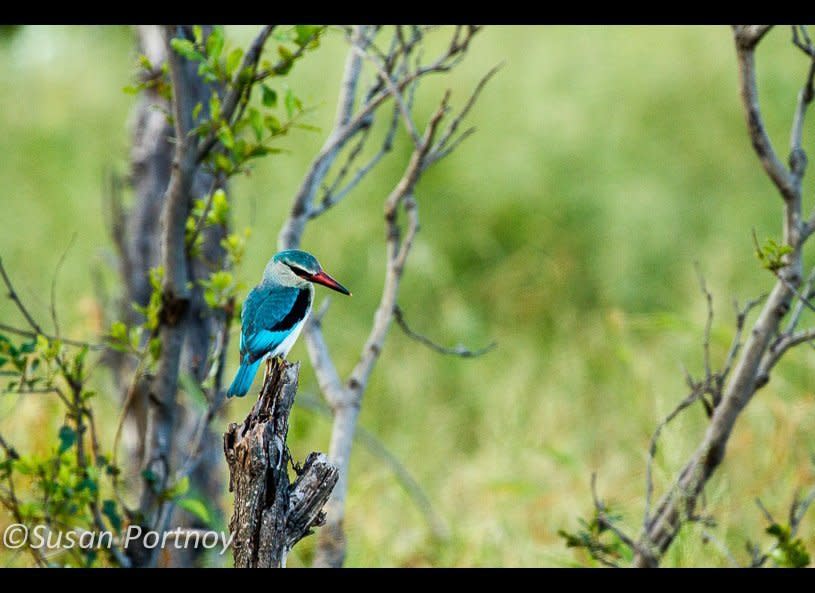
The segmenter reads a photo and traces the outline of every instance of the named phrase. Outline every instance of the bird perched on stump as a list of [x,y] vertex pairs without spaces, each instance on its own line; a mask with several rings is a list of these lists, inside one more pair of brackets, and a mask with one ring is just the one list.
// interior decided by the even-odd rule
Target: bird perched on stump
[[302,250],[285,250],[274,255],[266,265],[261,282],[250,291],[244,303],[241,315],[240,366],[234,379],[227,392],[227,397],[237,396],[242,397],[249,391],[261,362],[269,356],[286,357],[296,341],[311,310],[314,293],[313,283],[321,284],[349,296],[351,292],[326,273],[313,255]]

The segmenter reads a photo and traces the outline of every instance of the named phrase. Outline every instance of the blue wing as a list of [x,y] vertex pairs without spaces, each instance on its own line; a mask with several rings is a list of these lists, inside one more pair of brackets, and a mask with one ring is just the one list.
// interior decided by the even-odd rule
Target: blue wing
[[251,363],[272,351],[287,337],[295,323],[305,315],[301,315],[294,323],[290,323],[298,310],[305,295],[300,289],[290,287],[276,286],[269,287],[259,286],[251,290],[244,303],[241,316],[242,326],[240,349],[242,361],[248,354],[248,359]]

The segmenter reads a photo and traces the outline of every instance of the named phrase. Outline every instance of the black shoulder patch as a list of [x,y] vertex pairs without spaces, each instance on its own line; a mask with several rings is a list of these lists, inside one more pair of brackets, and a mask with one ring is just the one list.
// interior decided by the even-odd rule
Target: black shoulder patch
[[284,318],[277,322],[274,326],[269,329],[272,331],[282,331],[291,329],[293,327],[305,317],[310,305],[311,291],[307,289],[300,289],[291,310],[286,314]]

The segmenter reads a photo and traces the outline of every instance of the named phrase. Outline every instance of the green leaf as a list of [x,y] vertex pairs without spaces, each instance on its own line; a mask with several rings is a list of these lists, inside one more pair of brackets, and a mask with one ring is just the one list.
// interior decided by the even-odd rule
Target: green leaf
[[176,38],[171,39],[170,43],[172,48],[180,55],[191,61],[199,61],[203,59],[203,55],[195,49],[194,43],[190,40],[176,37]]
[[224,45],[224,33],[221,27],[215,26],[207,39],[206,46],[206,51],[209,58],[213,59],[217,59],[220,55]]
[[217,92],[213,92],[210,98],[209,105],[209,115],[212,120],[215,121],[219,120],[221,116],[221,102]]
[[232,149],[233,156],[233,160],[239,163],[243,161],[247,153],[247,142],[242,138],[235,139],[235,143]]
[[302,104],[299,98],[296,97],[291,89],[286,89],[285,100],[284,100],[287,113],[289,118],[293,117],[295,113],[302,110]]
[[228,55],[226,59],[225,66],[226,72],[228,76],[232,77],[234,73],[240,64],[243,56],[243,50],[240,48],[234,48]]
[[262,101],[263,105],[269,107],[274,108],[277,104],[277,95],[276,91],[265,84],[261,84],[262,97]]
[[122,527],[122,522],[121,517],[118,512],[116,502],[110,499],[108,499],[103,501],[101,510],[103,514],[109,521],[111,525],[116,532],[120,532]]
[[302,46],[309,42],[314,36],[316,40],[316,33],[319,31],[320,27],[315,25],[296,25],[294,29],[295,31],[295,41],[297,45]]
[[226,236],[220,243],[227,253],[227,257],[231,265],[235,267],[239,265],[244,255],[247,241],[251,235],[251,228],[247,227],[244,231],[242,236],[237,233],[232,233]]
[[[139,326],[135,326],[129,330],[128,339],[128,345],[131,350],[136,351],[138,350],[140,345],[143,328]],[[148,320],[148,326],[151,322]]]
[[252,147],[251,151],[248,153],[248,157],[257,157],[264,156],[270,154],[276,154],[284,152],[284,150],[280,148],[272,147],[261,145],[257,145]]
[[264,130],[264,126],[263,117],[259,110],[254,108],[250,108],[248,118],[258,141],[261,141]]
[[58,452],[61,454],[71,448],[77,442],[77,434],[72,428],[66,425],[64,425],[60,428],[58,436],[60,441]]
[[219,139],[226,149],[233,149],[235,144],[235,140],[231,130],[228,125],[224,124],[219,130],[217,135]]
[[138,63],[139,67],[149,72],[153,70],[153,66],[151,62],[147,56],[141,53],[138,57]]
[[185,498],[177,502],[178,506],[179,506],[199,519],[205,524],[209,526],[211,522],[211,516],[209,511],[205,504],[201,500],[193,498]]
[[282,63],[276,70],[280,75],[284,75],[288,73],[292,66],[293,65],[294,55],[288,48],[283,45],[278,45],[278,52],[281,57],[283,61]]
[[282,129],[282,126],[280,122],[275,116],[271,115],[266,115],[264,118],[264,124],[269,130],[273,135],[277,135]]
[[44,356],[46,356],[49,351],[50,347],[50,343],[48,339],[41,334],[36,335],[36,348],[38,352]]
[[308,131],[315,132],[322,132],[322,129],[320,127],[308,124],[302,123],[293,123],[292,126],[301,129]]
[[223,189],[219,188],[214,193],[212,197],[212,205],[206,221],[210,224],[215,224],[225,226],[227,226],[230,208],[226,193]]
[[153,360],[158,361],[161,355],[162,347],[162,342],[160,337],[156,337],[149,340],[149,352]]
[[204,297],[207,304],[212,308],[216,308],[223,307],[232,295],[235,288],[234,283],[234,279],[231,273],[224,270],[213,272],[208,279],[199,281],[204,288]]
[[91,495],[95,496],[98,491],[98,486],[96,481],[90,477],[86,477],[78,483],[76,489],[78,492],[84,490],[88,490]]
[[201,25],[193,25],[193,30],[194,40],[196,44],[201,44],[203,40],[203,31]]
[[218,169],[228,173],[232,170],[232,164],[228,157],[220,152],[216,152],[214,156],[216,166]]
[[200,101],[196,103],[196,104],[192,111],[192,114],[193,120],[197,120],[199,116],[203,105]]
[[183,496],[188,492],[190,484],[189,476],[185,476],[177,482],[166,491],[165,496],[169,499],[174,499]]

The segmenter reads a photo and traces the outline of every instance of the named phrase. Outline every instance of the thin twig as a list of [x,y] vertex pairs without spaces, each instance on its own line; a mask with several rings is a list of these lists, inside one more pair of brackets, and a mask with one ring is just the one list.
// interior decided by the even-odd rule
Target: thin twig
[[[33,331],[23,330],[7,324],[0,324],[0,329],[21,336],[34,338],[38,335],[42,335],[51,341],[58,339],[57,336],[53,336],[44,332],[41,327],[34,319],[19,297],[6,271],[1,258],[0,259],[0,274],[8,291],[7,296],[14,302],[18,309],[31,327]],[[79,340],[65,338],[60,341],[66,344],[98,350],[105,349],[106,345],[95,344]]]
[[788,325],[784,333],[790,334],[794,331],[799,321],[801,315],[808,299],[812,298],[813,281],[815,283],[815,266],[813,268],[808,276],[801,294],[805,297],[806,300],[798,299],[795,306],[792,311]]
[[633,552],[638,549],[637,545],[634,540],[617,527],[608,517],[606,507],[597,494],[596,485],[596,481],[597,473],[593,472],[591,478],[591,490],[595,508],[597,512],[598,519],[604,527],[611,531]]
[[705,375],[707,381],[710,381],[712,375],[710,359],[710,339],[714,314],[713,307],[713,297],[707,287],[705,279],[701,271],[701,268],[698,262],[694,262],[700,288],[706,299],[706,308],[707,312],[706,321],[704,332],[703,344]]
[[412,114],[408,108],[402,95],[402,89],[398,88],[382,64],[377,61],[374,57],[355,45],[351,45],[352,51],[356,52],[363,58],[372,63],[388,90],[390,95],[398,105],[401,112],[403,122],[413,140],[414,146],[419,147],[421,143],[421,139],[412,118]]
[[423,344],[429,348],[441,354],[458,356],[464,358],[473,358],[481,356],[493,349],[497,346],[497,342],[494,341],[484,347],[474,350],[469,349],[461,345],[452,348],[441,346],[425,336],[416,332],[410,328],[405,319],[404,313],[399,305],[395,305],[393,312],[395,321],[407,336]]
[[392,150],[393,142],[398,125],[399,117],[399,111],[398,106],[395,106],[388,131],[385,136],[384,140],[380,149],[371,159],[357,170],[351,180],[345,185],[338,189],[334,189],[334,186],[325,193],[321,201],[319,206],[312,208],[309,217],[313,219],[322,214],[327,210],[338,203],[366,177],[386,154]]
[[53,274],[52,279],[50,293],[50,306],[51,316],[54,327],[54,332],[57,339],[60,337],[60,330],[56,306],[56,287],[58,275],[70,249],[73,245],[77,236],[77,232],[74,232],[67,246],[59,259]]
[[434,146],[432,151],[434,155],[425,166],[428,166],[450,154],[455,148],[475,131],[475,128],[469,128],[451,142],[451,141],[464,117],[468,114],[477,101],[482,91],[486,85],[499,70],[503,67],[504,63],[502,62],[488,71],[479,81],[462,109],[457,116],[453,119]]
[[8,297],[14,302],[18,309],[36,334],[46,335],[39,324],[34,319],[20,299],[12,284],[3,264],[2,258],[0,256],[0,273],[8,291]]
[[698,386],[689,394],[659,423],[650,440],[648,455],[646,463],[646,482],[645,505],[643,520],[643,528],[647,530],[651,520],[650,510],[652,502],[653,491],[652,468],[657,450],[659,438],[663,429],[683,411],[699,399],[702,396],[703,392]]

